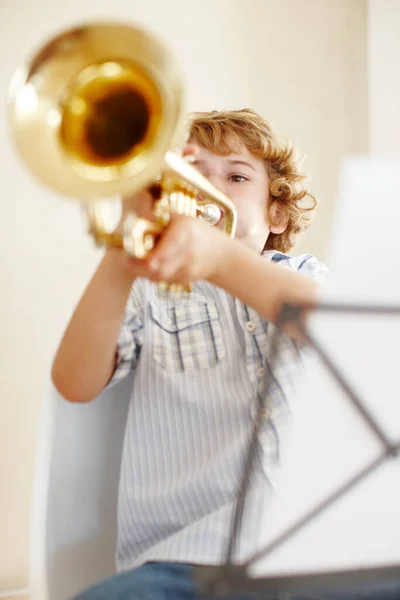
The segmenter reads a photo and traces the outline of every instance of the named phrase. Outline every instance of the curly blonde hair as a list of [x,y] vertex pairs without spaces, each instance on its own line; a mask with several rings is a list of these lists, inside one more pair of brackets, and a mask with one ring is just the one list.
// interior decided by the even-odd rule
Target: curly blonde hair
[[284,253],[290,251],[293,247],[297,236],[309,226],[317,201],[309,192],[305,184],[306,176],[299,172],[296,152],[289,141],[280,141],[271,128],[268,122],[250,108],[244,110],[200,112],[189,114],[191,125],[190,140],[220,155],[227,155],[237,150],[237,145],[243,143],[252,154],[264,160],[266,168],[270,181],[270,201],[278,202],[280,210],[278,212],[287,223],[285,231],[279,234],[270,233],[264,249],[269,250],[273,249]]

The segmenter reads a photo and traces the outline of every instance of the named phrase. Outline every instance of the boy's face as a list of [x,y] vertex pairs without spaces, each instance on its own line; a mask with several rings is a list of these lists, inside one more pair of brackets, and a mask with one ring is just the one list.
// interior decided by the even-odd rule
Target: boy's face
[[268,214],[269,198],[269,179],[263,160],[252,155],[244,144],[240,144],[235,153],[225,156],[218,155],[202,146],[200,146],[193,165],[234,203],[238,214],[236,237],[254,249],[261,252],[271,230],[277,233],[274,227],[270,228]]

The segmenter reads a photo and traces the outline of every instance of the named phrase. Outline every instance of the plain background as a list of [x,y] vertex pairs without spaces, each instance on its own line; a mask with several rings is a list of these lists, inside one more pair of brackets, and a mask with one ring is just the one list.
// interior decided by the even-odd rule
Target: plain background
[[0,182],[0,278],[1,284],[0,307],[0,529],[2,536],[0,555],[0,591],[27,587],[29,514],[34,459],[43,390],[47,381],[51,359],[67,319],[101,256],[85,233],[78,205],[58,198],[32,180],[18,161],[10,142],[7,129],[6,92],[12,72],[36,46],[56,31],[80,21],[101,19],[130,20],[146,26],[164,38],[180,61],[185,82],[187,110],[195,110],[252,107],[268,119],[278,133],[291,139],[307,157],[303,167],[312,177],[312,190],[320,202],[318,214],[313,226],[296,248],[296,252],[312,252],[323,260],[326,254],[341,162],[348,154],[372,152],[397,155],[400,124],[395,110],[400,104],[399,82],[394,81],[392,65],[400,64],[400,44],[396,36],[400,26],[400,1],[396,0],[237,0],[205,0],[201,3],[185,0],[160,1],[114,0],[112,5],[104,0],[70,0],[61,4],[46,0],[3,0],[0,4],[0,87],[1,91],[0,134],[1,177]]

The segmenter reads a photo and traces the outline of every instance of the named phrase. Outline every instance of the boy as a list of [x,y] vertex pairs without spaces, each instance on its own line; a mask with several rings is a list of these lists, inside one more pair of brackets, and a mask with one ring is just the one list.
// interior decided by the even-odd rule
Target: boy
[[[270,492],[270,479],[279,460],[279,433],[286,420],[294,371],[299,361],[298,344],[288,339],[298,333],[289,330],[276,373],[270,374],[268,360],[273,325],[284,302],[315,304],[318,296],[317,280],[325,275],[326,268],[309,254],[293,259],[286,254],[292,247],[296,236],[307,227],[316,201],[308,194],[291,145],[279,142],[267,122],[251,110],[194,114],[188,151],[195,153],[195,166],[234,202],[239,216],[235,241],[216,228],[190,217],[174,217],[148,260],[135,260],[114,249],[108,250],[87,288],[67,328],[54,361],[52,377],[62,396],[77,403],[93,400],[106,385],[111,385],[135,368],[132,398],[126,427],[119,496],[117,567],[122,574],[82,594],[81,599],[195,598],[195,592],[191,574],[194,564],[219,564],[223,559],[245,457],[261,395],[265,422],[259,441],[259,460],[248,492],[244,525],[235,559],[238,563],[258,549],[261,513]],[[160,295],[156,282],[194,282],[192,294],[179,298]],[[148,217],[153,199],[147,191],[130,200],[130,206],[141,216]],[[262,397],[266,382],[274,376],[270,397]]]

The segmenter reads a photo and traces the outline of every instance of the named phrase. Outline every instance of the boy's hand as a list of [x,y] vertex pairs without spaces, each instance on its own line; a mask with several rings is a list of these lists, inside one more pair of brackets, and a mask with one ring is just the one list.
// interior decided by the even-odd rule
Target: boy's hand
[[[162,263],[159,268],[156,261],[151,263],[153,267],[149,268],[150,259],[140,260],[128,257],[125,253],[113,248],[108,248],[107,253],[115,268],[125,277],[127,276],[133,279],[137,277],[145,277],[154,281],[168,281],[160,275],[160,269],[166,269],[170,278],[175,276],[171,272],[171,265],[170,260],[166,263],[168,256],[163,254],[159,257]],[[158,199],[159,195],[159,187],[156,185],[133,196],[124,198],[121,219],[115,232],[122,233],[122,224],[129,212],[133,212],[139,217],[150,221],[154,221],[153,210],[154,201]],[[177,224],[181,221],[187,220],[182,217],[173,216],[167,231],[163,233],[161,241],[157,244],[157,248],[153,251],[152,256],[154,261],[154,254],[158,258],[159,247],[164,249],[164,236],[166,239],[167,247],[165,252],[169,253],[173,253],[173,247],[180,244],[185,235],[181,229],[191,228],[190,222],[195,220],[192,218],[188,219],[187,225]],[[185,147],[183,152],[183,156],[195,156],[198,151],[198,146],[192,143],[188,143]],[[177,278],[167,280],[173,282],[178,282]],[[191,266],[187,265],[186,270],[190,270]],[[184,283],[189,281],[187,278]]]
[[216,228],[193,217],[174,215],[171,222],[165,230],[155,248],[147,259],[142,260],[134,259],[125,256],[125,268],[132,271],[136,277],[144,277],[156,282],[176,283],[183,284],[202,279],[209,279],[216,271],[220,265],[230,240],[225,234]]

